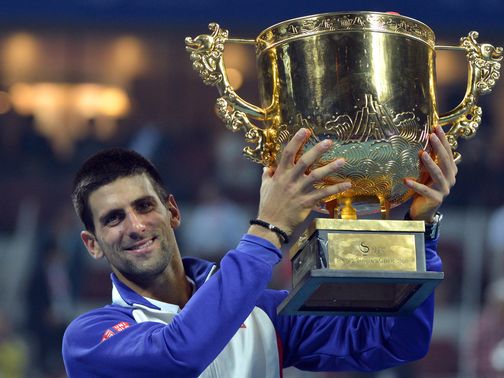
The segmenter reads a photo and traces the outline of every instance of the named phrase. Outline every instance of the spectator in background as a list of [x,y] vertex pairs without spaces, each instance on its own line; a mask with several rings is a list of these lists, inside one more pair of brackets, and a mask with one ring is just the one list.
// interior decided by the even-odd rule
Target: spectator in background
[[4,378],[24,378],[27,365],[27,348],[22,339],[16,336],[11,323],[7,316],[4,313],[0,312],[0,377]]
[[185,254],[204,258],[216,261],[220,259],[224,253],[238,243],[240,236],[246,232],[249,226],[248,221],[254,215],[252,211],[249,212],[241,206],[222,196],[218,184],[208,181],[202,184],[199,190],[197,205],[185,218],[186,227],[181,230],[182,243],[184,247]]
[[496,280],[500,277],[504,277],[504,206],[494,211],[489,220],[488,227],[487,244],[488,250],[490,254],[489,259],[490,266],[489,267],[490,281]]
[[44,377],[54,377],[64,375],[64,368],[61,356],[61,341],[66,325],[73,314],[73,308],[71,292],[71,287],[65,255],[54,239],[50,239],[42,250],[40,260],[36,265],[28,287],[28,301],[29,323],[28,327],[32,333],[34,342],[34,357],[33,362],[35,370],[40,370]]
[[473,355],[475,359],[475,368],[477,377],[488,378],[500,378],[504,377],[504,278],[500,278],[489,286],[486,297],[486,303],[476,325],[473,344]]

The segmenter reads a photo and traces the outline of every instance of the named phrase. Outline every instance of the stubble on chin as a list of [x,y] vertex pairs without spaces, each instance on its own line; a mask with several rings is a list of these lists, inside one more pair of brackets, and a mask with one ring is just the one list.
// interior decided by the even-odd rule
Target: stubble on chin
[[[114,267],[126,278],[131,281],[136,282],[139,284],[147,284],[155,280],[163,274],[172,262],[173,254],[166,239],[160,241],[160,250],[154,253],[158,256],[152,256],[148,259],[144,260],[132,259],[124,259],[120,268],[116,266]],[[114,253],[124,253],[124,251],[117,251]]]

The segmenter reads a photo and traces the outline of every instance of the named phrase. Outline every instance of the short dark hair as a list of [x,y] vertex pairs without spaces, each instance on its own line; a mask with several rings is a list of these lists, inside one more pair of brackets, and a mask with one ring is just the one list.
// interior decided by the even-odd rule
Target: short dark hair
[[97,153],[86,160],[76,174],[73,183],[72,195],[71,196],[74,208],[79,217],[88,231],[95,233],[93,218],[89,204],[89,197],[91,193],[99,188],[112,182],[119,178],[143,174],[147,174],[151,181],[153,186],[161,201],[164,205],[168,195],[160,175],[152,163],[135,151],[122,148],[110,148]]

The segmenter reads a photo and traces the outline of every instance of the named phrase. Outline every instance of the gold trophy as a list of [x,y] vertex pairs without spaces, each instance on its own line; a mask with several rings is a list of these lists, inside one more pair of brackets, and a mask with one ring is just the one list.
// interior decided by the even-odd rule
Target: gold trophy
[[[375,12],[349,12],[320,14],[288,20],[267,28],[254,40],[229,38],[228,32],[212,22],[209,26],[211,33],[187,38],[185,42],[194,68],[206,84],[217,87],[220,94],[216,104],[218,115],[232,131],[242,130],[249,145],[243,150],[246,157],[265,166],[273,164],[286,144],[299,128],[309,128],[311,135],[305,150],[324,139],[331,139],[334,145],[314,165],[322,166],[340,157],[346,158],[343,169],[317,184],[321,187],[345,180],[352,180],[352,189],[324,200],[333,218],[316,218],[290,250],[293,275],[293,290],[277,310],[282,314],[369,314],[392,315],[413,310],[427,297],[443,278],[443,272],[427,272],[425,266],[424,221],[388,220],[389,210],[407,201],[413,194],[403,183],[405,178],[425,179],[419,160],[420,150],[430,151],[428,135],[436,127],[444,127],[456,159],[460,159],[456,139],[473,137],[480,125],[482,112],[477,102],[479,96],[490,92],[498,79],[503,48],[477,42],[478,33],[474,31],[462,38],[459,46],[436,46],[434,32],[422,22],[401,15]],[[459,50],[466,53],[469,67],[467,90],[462,102],[450,112],[439,116],[436,103],[435,54],[437,50]],[[238,96],[229,83],[223,58],[225,43],[243,43],[255,46],[261,106],[252,105]],[[356,219],[374,213],[381,213],[381,219]]]

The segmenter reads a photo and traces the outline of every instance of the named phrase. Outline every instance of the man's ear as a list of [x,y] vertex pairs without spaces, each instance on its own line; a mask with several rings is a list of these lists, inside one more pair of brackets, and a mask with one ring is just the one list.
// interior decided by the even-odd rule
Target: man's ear
[[90,255],[95,259],[101,259],[103,256],[103,252],[97,241],[95,235],[88,231],[82,231],[80,235],[83,242]]
[[181,214],[174,197],[171,193],[167,198],[166,205],[168,210],[171,214],[170,224],[173,229],[177,228],[180,225],[181,221]]

